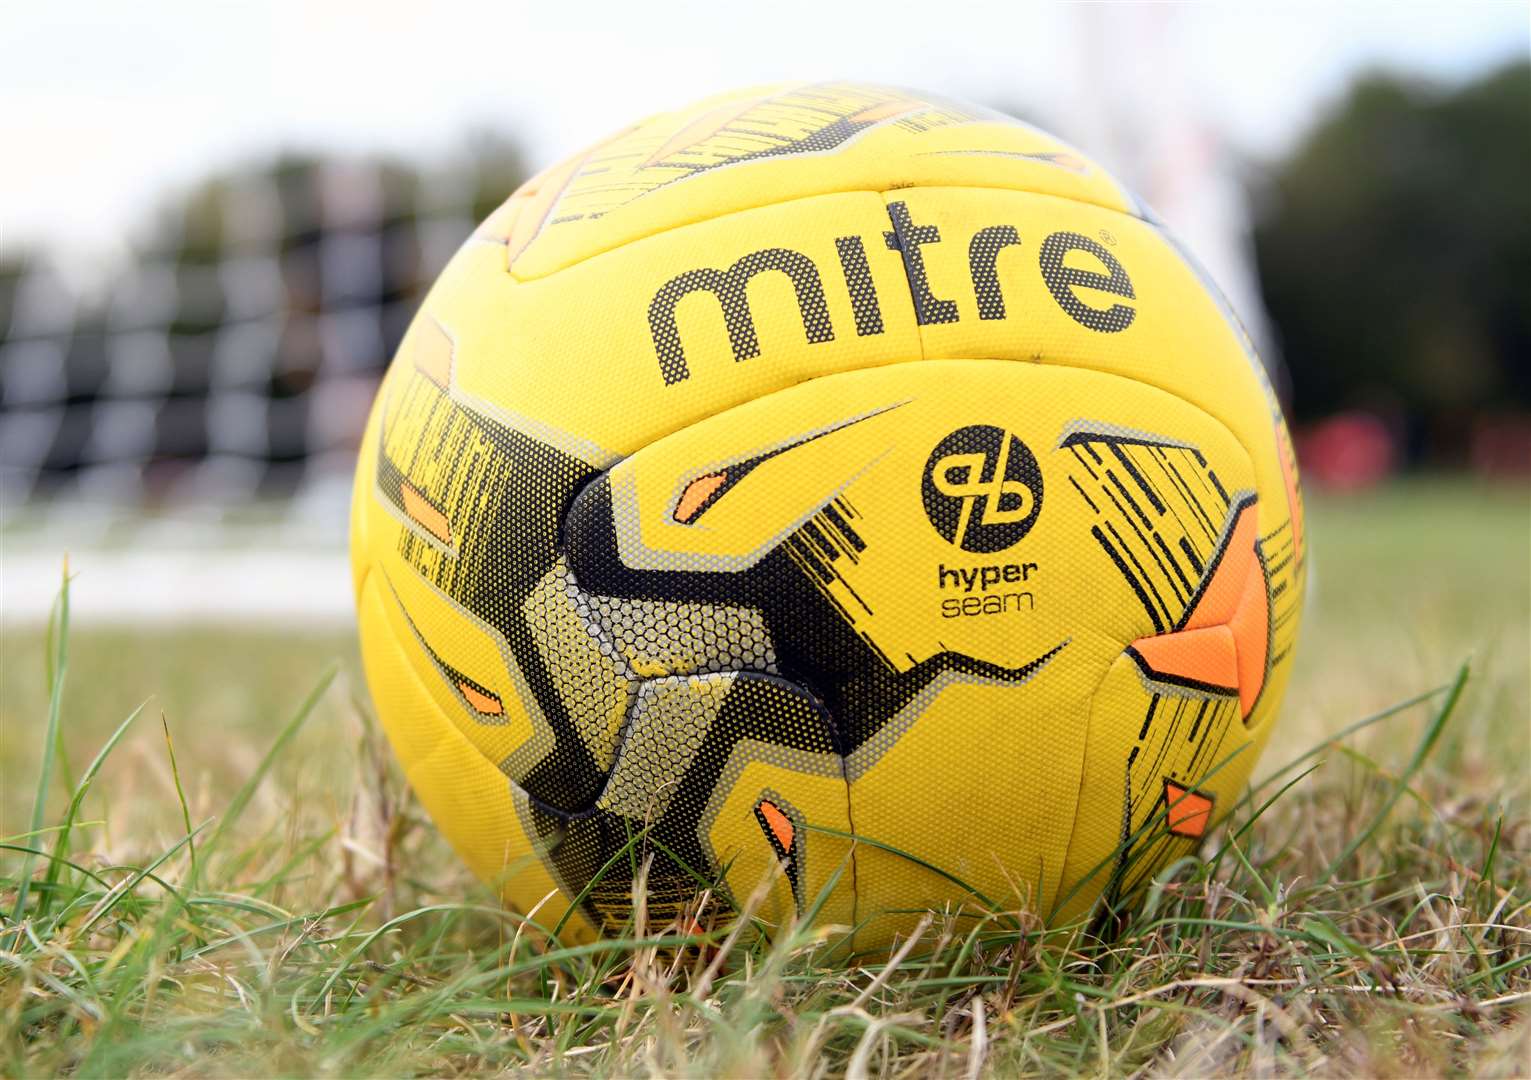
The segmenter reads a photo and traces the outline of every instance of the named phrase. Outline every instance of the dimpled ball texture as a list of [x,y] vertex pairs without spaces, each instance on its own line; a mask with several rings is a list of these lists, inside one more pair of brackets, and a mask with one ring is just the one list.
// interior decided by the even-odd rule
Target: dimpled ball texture
[[1289,437],[1257,356],[1220,294],[1149,212],[1103,170],[1050,136],[996,113],[927,95],[867,85],[823,84],[745,90],[640,122],[526,182],[462,245],[423,304],[382,383],[361,448],[352,508],[353,567],[365,671],[380,718],[418,796],[463,859],[511,905],[577,939],[631,923],[635,868],[644,864],[648,926],[749,914],[774,929],[810,912],[860,949],[881,947],[928,908],[969,916],[1021,909],[1054,926],[1088,917],[1099,900],[1125,901],[1162,865],[1191,853],[1236,799],[1270,733],[1290,668],[1306,565],[1300,498]]

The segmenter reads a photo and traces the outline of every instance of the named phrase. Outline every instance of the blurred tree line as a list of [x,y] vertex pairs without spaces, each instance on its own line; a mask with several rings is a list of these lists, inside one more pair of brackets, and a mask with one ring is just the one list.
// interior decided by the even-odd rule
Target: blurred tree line
[[[290,154],[228,171],[167,202],[127,266],[98,298],[76,295],[39,259],[8,249],[0,261],[0,490],[27,493],[129,487],[149,497],[186,488],[180,477],[217,473],[219,491],[280,493],[298,490],[318,475],[344,477],[377,379],[435,274],[464,238],[528,173],[517,142],[479,132],[455,159],[426,166],[395,160]],[[1257,271],[1284,358],[1298,432],[1336,414],[1362,418],[1380,438],[1384,472],[1400,443],[1414,463],[1531,470],[1531,63],[1520,62],[1450,88],[1387,73],[1361,77],[1293,150],[1255,182]],[[1366,439],[1334,430],[1302,448],[1316,465],[1326,446],[1350,453]]]
[[1350,409],[1363,409],[1384,419],[1404,441],[1410,459],[1433,464],[1460,464],[1486,423],[1517,428],[1523,443],[1531,407],[1531,63],[1517,62],[1461,86],[1443,87],[1389,74],[1371,74],[1355,82],[1344,99],[1313,128],[1288,159],[1274,166],[1259,197],[1255,239],[1259,277],[1290,375],[1293,410],[1300,423]]

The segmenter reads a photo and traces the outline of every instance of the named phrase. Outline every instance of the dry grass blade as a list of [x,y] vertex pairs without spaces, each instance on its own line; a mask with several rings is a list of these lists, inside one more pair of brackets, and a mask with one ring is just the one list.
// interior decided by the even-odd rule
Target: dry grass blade
[[[1273,765],[1205,850],[1162,871],[1110,941],[1007,908],[931,914],[889,954],[847,958],[847,928],[813,929],[827,890],[769,941],[756,917],[775,879],[768,874],[731,924],[714,920],[719,898],[703,882],[681,919],[654,927],[645,913],[612,938],[573,946],[539,910],[510,913],[463,869],[423,817],[374,737],[350,738],[358,713],[323,680],[294,711],[287,688],[316,685],[316,656],[349,656],[350,642],[281,636],[90,632],[36,642],[6,642],[4,705],[38,719],[19,758],[4,760],[6,779],[72,755],[91,762],[76,784],[0,792],[17,826],[0,847],[0,1076],[370,1075],[763,1076],[1526,1075],[1531,1043],[1531,774],[1524,719],[1530,694],[1524,504],[1516,502],[1494,557],[1494,507],[1432,519],[1473,523],[1414,560],[1416,522],[1434,503],[1399,517],[1394,563],[1378,567],[1377,506],[1314,505],[1315,544],[1330,522],[1327,575],[1352,591],[1319,606]],[[1448,594],[1436,586],[1440,561],[1464,550],[1496,567],[1478,580],[1458,564]],[[150,693],[172,719],[175,743],[132,723]],[[1474,644],[1474,676],[1425,693]],[[640,866],[656,848],[640,829],[620,858]],[[1412,622],[1378,606],[1400,596],[1431,618]],[[227,695],[229,653],[245,681]],[[1334,536],[1371,536],[1348,554]],[[1489,626],[1499,644],[1470,636]]]

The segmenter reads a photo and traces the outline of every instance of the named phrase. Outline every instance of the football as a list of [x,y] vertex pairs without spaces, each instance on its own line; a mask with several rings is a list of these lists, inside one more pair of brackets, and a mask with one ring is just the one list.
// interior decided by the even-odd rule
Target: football
[[1235,802],[1273,728],[1297,635],[1306,563],[1299,483],[1281,411],[1247,336],[1215,287],[1134,195],[1074,149],[1018,120],[938,97],[868,85],[820,84],[745,90],[640,122],[526,182],[462,246],[425,300],[380,388],[360,453],[352,510],[353,569],[365,671],[380,719],[421,802],[464,859],[513,906],[582,937],[627,926],[641,886],[648,923],[687,918],[698,891],[711,888],[713,912],[745,912],[774,928],[808,916],[877,948],[931,908],[961,919],[1021,909],[1054,926],[1126,897],[1174,858],[1190,855]]

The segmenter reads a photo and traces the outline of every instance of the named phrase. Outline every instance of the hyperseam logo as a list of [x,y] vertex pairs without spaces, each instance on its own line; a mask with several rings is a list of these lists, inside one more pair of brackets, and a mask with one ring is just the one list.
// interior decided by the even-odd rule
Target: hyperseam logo
[[927,462],[922,483],[922,499],[929,521],[948,542],[968,552],[989,553],[1005,550],[1020,541],[1033,527],[1042,506],[1043,480],[1035,457],[1020,439],[1003,428],[987,425],[970,425],[950,433],[934,448]]

